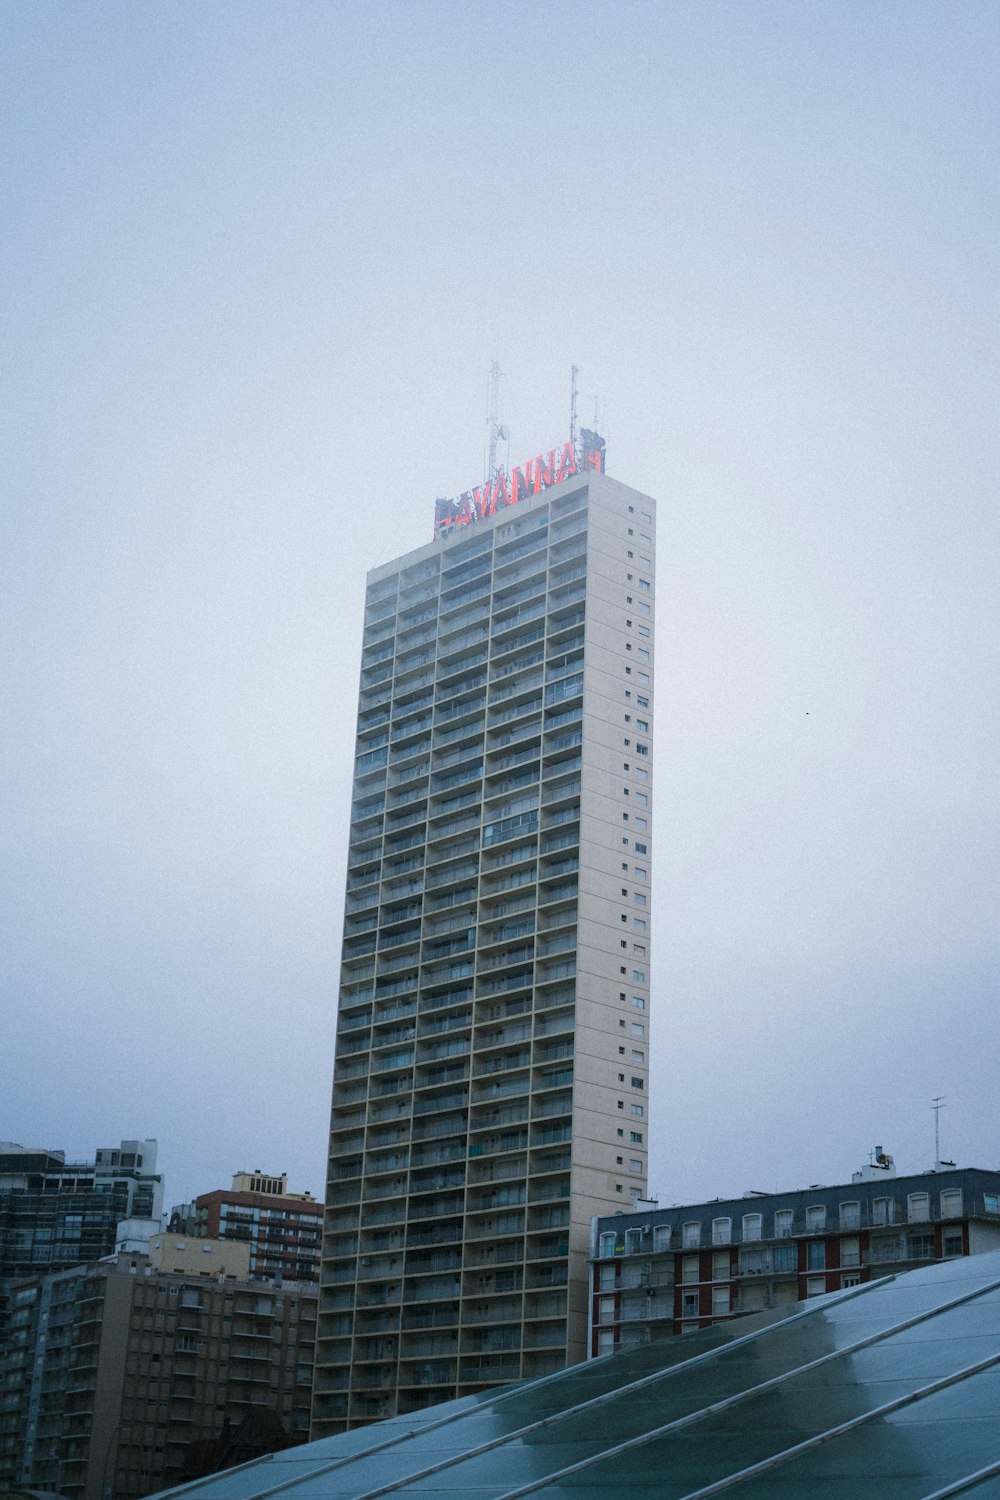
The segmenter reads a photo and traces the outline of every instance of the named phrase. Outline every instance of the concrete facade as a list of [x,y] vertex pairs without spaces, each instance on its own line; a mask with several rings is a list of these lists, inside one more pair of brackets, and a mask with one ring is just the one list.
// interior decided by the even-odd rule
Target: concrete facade
[[63,1151],[23,1147],[11,1142],[0,1142],[0,1328],[6,1296],[15,1281],[111,1254],[115,1249],[118,1224],[127,1219],[153,1219],[159,1227],[163,1196],[163,1179],[156,1171],[157,1141],[122,1140],[117,1147],[98,1148],[93,1161],[67,1162]]
[[645,1191],[647,1145],[655,506],[650,499],[602,475],[576,476],[373,571],[368,578],[343,946],[313,1430],[315,1437],[525,1376],[545,1374],[586,1356],[587,1264],[591,1218]]
[[146,1250],[152,1270],[157,1273],[183,1273],[206,1277],[223,1277],[244,1280],[250,1279],[251,1245],[246,1241],[216,1239],[168,1233],[157,1234],[149,1240]]
[[10,1328],[0,1346],[0,1487],[53,1492],[73,1500],[133,1500],[212,1469],[211,1454],[220,1447],[225,1461],[225,1437],[254,1419],[267,1430],[262,1453],[307,1437],[315,1329],[316,1289],[186,1275],[157,1274],[144,1256],[124,1256],[55,1273],[12,1290]]

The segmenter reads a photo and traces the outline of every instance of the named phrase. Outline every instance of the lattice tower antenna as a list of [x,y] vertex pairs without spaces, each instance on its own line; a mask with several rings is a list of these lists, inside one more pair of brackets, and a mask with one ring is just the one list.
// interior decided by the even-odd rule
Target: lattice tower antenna
[[488,378],[487,403],[487,447],[486,470],[484,477],[485,484],[492,485],[497,472],[496,461],[497,442],[501,434],[498,424],[498,412],[499,386],[502,372],[496,357],[490,367]]
[[577,379],[579,372],[579,368],[575,364],[571,368],[571,404],[570,427],[570,441],[575,449],[576,441],[577,407]]
[[935,1165],[941,1161],[939,1131],[939,1121],[940,1111],[945,1102],[943,1096],[936,1096],[932,1101],[932,1108],[934,1115],[934,1121]]

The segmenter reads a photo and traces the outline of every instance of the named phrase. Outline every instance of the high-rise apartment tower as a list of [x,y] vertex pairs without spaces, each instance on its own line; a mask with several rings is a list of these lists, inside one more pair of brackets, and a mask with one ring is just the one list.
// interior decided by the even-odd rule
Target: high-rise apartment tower
[[648,1131],[649,961],[655,502],[577,461],[569,445],[476,494],[476,504],[441,505],[435,541],[369,574],[366,598],[313,1416],[314,1436],[555,1369],[586,1357],[588,1257],[591,1216],[624,1209],[645,1192]]

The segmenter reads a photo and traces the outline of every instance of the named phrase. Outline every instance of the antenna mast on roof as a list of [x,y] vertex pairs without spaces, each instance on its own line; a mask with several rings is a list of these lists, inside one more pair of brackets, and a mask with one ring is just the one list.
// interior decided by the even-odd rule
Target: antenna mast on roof
[[937,1096],[932,1099],[932,1109],[934,1114],[935,1166],[941,1161],[939,1135],[939,1122],[940,1110],[943,1106],[945,1102],[943,1096]]
[[579,372],[579,368],[575,364],[571,368],[571,404],[570,427],[570,441],[575,450],[576,440],[577,402],[577,379]]
[[497,420],[498,408],[499,385],[502,374],[497,357],[490,366],[488,378],[487,411],[487,430],[488,436],[486,470],[484,478],[485,485],[492,485],[497,472],[496,461],[497,443],[502,434]]

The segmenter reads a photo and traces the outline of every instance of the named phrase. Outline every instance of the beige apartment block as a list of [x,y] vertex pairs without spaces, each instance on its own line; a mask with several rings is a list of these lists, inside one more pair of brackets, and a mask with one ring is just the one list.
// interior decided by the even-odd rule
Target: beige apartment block
[[17,1284],[11,1296],[10,1327],[0,1347],[0,1491],[45,1493],[73,1500],[135,1500],[253,1456],[304,1441],[308,1430],[317,1300],[316,1288],[156,1271],[146,1256],[124,1254]]
[[150,1239],[147,1252],[152,1270],[157,1273],[191,1273],[201,1276],[225,1277],[246,1280],[250,1273],[251,1246],[248,1242],[203,1238],[165,1232]]
[[574,476],[373,571],[368,576],[347,884],[313,1419],[314,1437],[556,1369],[586,1357],[589,1223],[645,1195],[647,1167],[655,505],[651,499],[597,472]]

